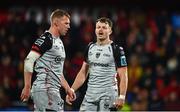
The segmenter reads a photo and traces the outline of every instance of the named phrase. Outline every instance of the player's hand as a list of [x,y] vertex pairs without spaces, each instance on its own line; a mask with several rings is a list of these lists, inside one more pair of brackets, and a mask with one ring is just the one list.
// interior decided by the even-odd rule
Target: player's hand
[[70,103],[76,99],[76,95],[73,89],[68,89],[66,98],[66,102],[70,105],[72,105],[72,103]]
[[117,109],[121,109],[123,106],[125,102],[125,100],[123,99],[118,99],[114,102],[113,106],[117,108]]
[[66,100],[67,104],[72,105],[72,101],[74,101],[68,96],[70,95],[66,95]]
[[30,88],[28,87],[24,87],[21,94],[20,99],[21,97],[21,101],[25,102],[28,101],[30,94]]

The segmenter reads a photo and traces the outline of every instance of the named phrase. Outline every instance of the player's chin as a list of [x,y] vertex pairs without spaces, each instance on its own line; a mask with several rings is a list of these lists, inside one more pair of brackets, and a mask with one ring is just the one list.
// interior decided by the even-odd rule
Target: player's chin
[[61,33],[61,36],[65,36],[67,34],[65,33]]
[[60,35],[64,36],[68,33],[66,32],[64,32]]
[[97,38],[101,40],[104,40],[106,38],[102,36],[98,36]]
[[100,41],[104,41],[106,39],[104,38],[99,38]]

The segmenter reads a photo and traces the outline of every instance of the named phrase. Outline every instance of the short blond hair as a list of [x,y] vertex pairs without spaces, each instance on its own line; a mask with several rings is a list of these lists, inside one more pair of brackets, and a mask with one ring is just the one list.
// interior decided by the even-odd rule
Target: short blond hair
[[70,16],[68,12],[64,10],[60,9],[57,9],[53,11],[50,17],[51,24],[55,17],[56,18],[60,18],[64,16],[68,17],[69,19],[70,17]]

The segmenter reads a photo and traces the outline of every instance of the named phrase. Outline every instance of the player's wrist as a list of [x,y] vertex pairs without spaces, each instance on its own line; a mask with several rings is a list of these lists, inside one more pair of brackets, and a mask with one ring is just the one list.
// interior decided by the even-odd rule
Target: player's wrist
[[72,88],[69,89],[74,92],[76,91]]
[[119,94],[118,99],[125,100],[125,95],[120,95]]
[[31,89],[31,85],[25,84],[24,88],[29,89]]

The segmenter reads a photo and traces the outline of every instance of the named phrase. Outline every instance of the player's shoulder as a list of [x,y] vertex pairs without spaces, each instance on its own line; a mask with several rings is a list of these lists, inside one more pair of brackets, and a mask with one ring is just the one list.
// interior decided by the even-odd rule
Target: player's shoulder
[[112,42],[111,45],[114,52],[115,50],[116,54],[118,52],[122,55],[126,54],[125,53],[123,47],[118,43],[116,43]]
[[90,42],[89,42],[88,46],[90,46],[96,43],[92,41]]
[[52,34],[48,32],[44,32],[39,38],[43,39],[44,40],[52,40],[53,39]]
[[91,49],[95,44],[96,43],[92,41],[88,44],[88,48]]
[[111,45],[114,49],[124,50],[123,49],[122,45],[121,45],[118,43],[112,42]]
[[44,32],[39,38],[38,37],[34,43],[34,45],[41,47],[43,47],[43,50],[45,48],[49,48],[47,49],[51,48],[52,44],[52,35],[48,32]]

